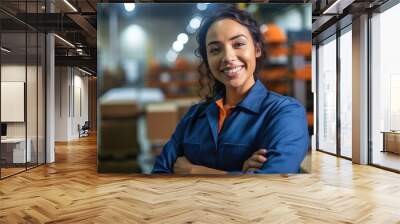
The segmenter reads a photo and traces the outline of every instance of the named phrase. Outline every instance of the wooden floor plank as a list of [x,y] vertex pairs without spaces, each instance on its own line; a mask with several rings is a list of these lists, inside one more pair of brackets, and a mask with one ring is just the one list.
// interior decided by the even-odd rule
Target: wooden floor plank
[[319,152],[312,152],[312,174],[293,175],[286,177],[281,175],[206,176],[179,177],[175,176],[148,176],[129,174],[96,174],[96,140],[94,136],[77,141],[56,145],[56,163],[42,166],[0,181],[0,223],[400,223],[400,175],[369,166],[356,165],[347,160],[338,158]]

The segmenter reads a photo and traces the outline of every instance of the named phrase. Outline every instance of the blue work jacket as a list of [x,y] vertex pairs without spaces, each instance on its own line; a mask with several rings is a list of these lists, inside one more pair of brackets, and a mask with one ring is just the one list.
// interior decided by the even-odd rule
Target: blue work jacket
[[267,90],[258,79],[246,96],[233,110],[223,123],[222,128],[218,134],[218,121],[219,109],[215,103],[200,103],[191,107],[179,123],[170,139],[163,148],[161,154],[157,157],[152,173],[173,173],[173,166],[178,157],[185,156],[191,163],[234,173],[241,172],[243,164],[253,153],[262,148],[267,149],[267,160],[260,169],[253,173],[298,173],[302,162],[307,152],[309,144],[309,136],[305,111],[303,106],[296,100]]

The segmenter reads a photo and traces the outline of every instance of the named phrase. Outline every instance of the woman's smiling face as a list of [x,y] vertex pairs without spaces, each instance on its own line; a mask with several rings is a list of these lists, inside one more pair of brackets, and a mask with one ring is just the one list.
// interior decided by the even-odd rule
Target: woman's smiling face
[[256,58],[261,56],[261,51],[259,47],[255,47],[253,39],[248,29],[239,23],[231,19],[223,19],[215,22],[211,25],[207,33],[206,38],[207,61],[211,72],[216,79],[224,84],[226,88],[247,90],[254,84],[254,77],[253,75],[256,67]]

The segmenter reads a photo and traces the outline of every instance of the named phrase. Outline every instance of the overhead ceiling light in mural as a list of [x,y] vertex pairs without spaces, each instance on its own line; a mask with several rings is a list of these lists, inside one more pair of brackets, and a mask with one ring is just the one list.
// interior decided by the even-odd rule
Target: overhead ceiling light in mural
[[187,32],[191,34],[195,33],[198,28],[200,27],[202,18],[198,16],[197,16],[193,18],[192,18],[189,23],[187,27],[186,28]]
[[182,44],[186,44],[188,42],[188,38],[189,39],[187,34],[185,33],[180,33],[177,37],[177,41],[181,42]]
[[173,44],[173,46],[172,46],[175,51],[178,52],[182,51],[184,46],[183,45],[181,42],[177,41],[176,40]]
[[198,10],[203,11],[207,9],[207,5],[210,3],[197,3],[196,7],[197,7]]
[[127,12],[130,12],[134,10],[135,8],[135,3],[124,3],[124,7]]
[[192,18],[189,24],[190,27],[194,29],[198,29],[200,27],[201,23],[201,17],[197,16],[193,18]]
[[123,46],[120,53],[120,56],[126,59],[143,60],[147,60],[148,50],[148,43],[149,43],[147,34],[143,27],[135,24],[130,24],[129,26],[123,29],[121,33],[119,38],[120,42],[120,46]]

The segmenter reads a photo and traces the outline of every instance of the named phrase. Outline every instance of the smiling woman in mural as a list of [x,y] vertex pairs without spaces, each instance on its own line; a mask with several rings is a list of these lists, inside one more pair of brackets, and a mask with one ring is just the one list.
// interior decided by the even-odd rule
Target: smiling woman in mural
[[308,148],[309,140],[305,111],[302,105],[292,98],[279,95],[270,91],[255,77],[262,66],[264,58],[264,43],[257,23],[247,12],[231,7],[216,10],[203,20],[197,38],[199,47],[196,51],[200,57],[201,63],[199,69],[202,87],[210,89],[209,94],[204,96],[204,101],[191,107],[184,117],[179,123],[174,133],[156,160],[152,173],[205,174],[244,173],[298,173]]

